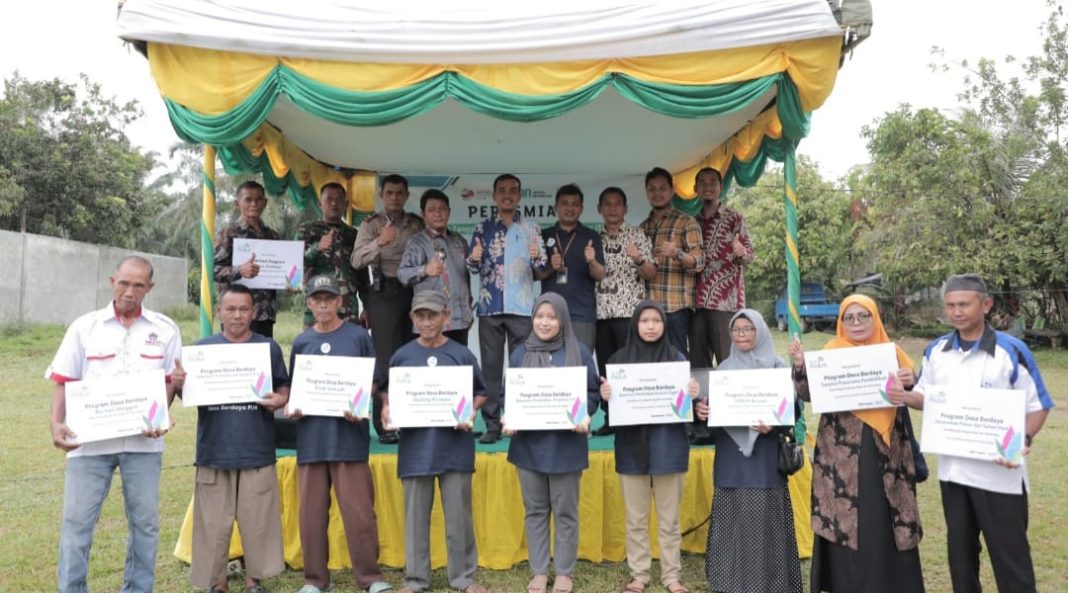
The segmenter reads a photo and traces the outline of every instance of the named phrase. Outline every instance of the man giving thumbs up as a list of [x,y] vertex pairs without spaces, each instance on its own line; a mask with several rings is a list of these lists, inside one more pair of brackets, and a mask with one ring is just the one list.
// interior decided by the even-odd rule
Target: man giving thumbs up
[[480,442],[488,444],[501,439],[501,393],[505,345],[510,355],[531,332],[530,312],[534,301],[533,281],[542,274],[548,263],[540,229],[537,224],[522,219],[518,208],[522,193],[520,180],[513,174],[503,174],[496,178],[493,186],[494,214],[476,225],[470,243],[470,254],[467,261],[469,272],[479,275],[481,286],[476,303],[482,366],[484,372],[487,399],[481,410],[487,429]]
[[573,330],[577,337],[593,353],[595,344],[597,312],[596,307],[596,282],[604,277],[604,256],[600,234],[581,223],[579,219],[583,211],[583,193],[576,184],[567,184],[558,189],[554,205],[559,222],[541,233],[550,255],[551,266],[542,272],[542,293],[553,292],[561,294],[568,303]]

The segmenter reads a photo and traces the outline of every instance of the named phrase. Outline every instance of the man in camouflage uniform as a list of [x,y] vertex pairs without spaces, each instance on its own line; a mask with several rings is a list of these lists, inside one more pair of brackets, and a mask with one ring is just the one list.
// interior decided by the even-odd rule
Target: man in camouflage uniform
[[[342,217],[347,203],[346,191],[339,183],[327,183],[321,188],[319,199],[323,220],[302,223],[299,227],[295,238],[305,242],[304,263],[304,279],[310,279],[321,274],[335,278],[339,288],[342,301],[338,313],[341,319],[360,325],[359,315],[358,284],[362,279],[351,266],[351,259],[357,233],[355,228],[345,223]],[[308,328],[316,322],[310,310],[306,308],[304,315],[304,327]]]
[[[255,261],[255,253],[253,258],[238,267],[232,266],[233,239],[237,238],[267,240],[281,240],[280,234],[265,225],[261,217],[267,203],[264,187],[255,181],[247,181],[238,187],[235,201],[240,215],[238,219],[217,232],[214,243],[214,277],[217,294],[230,284],[242,278],[255,278],[259,273],[259,265]],[[276,290],[254,289],[252,292],[255,310],[251,326],[253,332],[266,337],[273,337],[273,329],[278,308]]]
[[[388,373],[389,361],[395,351],[413,338],[411,321],[408,317],[413,295],[412,288],[402,285],[397,276],[402,256],[408,241],[425,228],[421,216],[403,211],[409,195],[408,182],[403,176],[392,174],[382,178],[380,188],[383,211],[367,217],[360,225],[351,260],[353,268],[363,277],[361,297],[365,308],[376,354],[375,377],[381,377]],[[372,418],[380,443],[391,444],[398,441],[395,431],[385,431],[381,421],[381,402],[375,397]]]

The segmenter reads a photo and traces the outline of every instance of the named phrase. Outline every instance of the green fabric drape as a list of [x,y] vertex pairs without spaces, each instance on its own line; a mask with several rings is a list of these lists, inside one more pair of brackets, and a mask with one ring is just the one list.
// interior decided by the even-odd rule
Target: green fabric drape
[[290,172],[280,178],[275,175],[266,152],[262,153],[259,157],[254,156],[242,143],[218,148],[219,159],[227,173],[233,175],[252,172],[261,174],[264,187],[267,192],[272,195],[288,195],[293,203],[297,208],[302,209],[307,205],[316,205],[318,199],[315,188],[310,185],[304,186]]
[[557,117],[593,101],[607,88],[612,87],[624,97],[647,109],[667,116],[681,118],[703,118],[743,109],[777,84],[780,106],[788,105],[798,111],[787,116],[793,123],[804,119],[796,89],[788,76],[782,73],[743,82],[715,85],[683,85],[650,83],[619,74],[608,75],[572,93],[541,96],[530,96],[504,92],[485,86],[452,72],[446,72],[420,83],[400,89],[377,92],[358,92],[335,88],[303,76],[280,65],[275,68],[252,94],[230,111],[216,115],[201,114],[165,98],[169,114],[176,131],[184,140],[221,146],[235,145],[254,133],[265,120],[282,93],[306,113],[340,124],[356,126],[384,126],[428,112],[450,98],[470,109],[497,118],[519,122],[531,122]]
[[[255,158],[241,142],[260,128],[282,94],[307,113],[339,124],[355,126],[384,126],[426,113],[450,98],[479,113],[509,121],[528,122],[554,118],[591,102],[610,86],[623,97],[653,112],[676,118],[703,118],[743,109],[776,85],[776,103],[783,128],[783,139],[765,138],[755,158],[749,161],[733,161],[724,176],[725,190],[734,182],[751,187],[763,172],[768,157],[781,163],[785,157],[784,142],[801,140],[809,132],[809,115],[803,112],[797,88],[784,72],[744,82],[715,85],[685,85],[653,83],[618,74],[608,75],[572,93],[542,96],[530,96],[504,92],[478,83],[451,71],[406,88],[377,92],[358,92],[335,88],[277,65],[250,96],[225,114],[204,115],[164,98],[174,129],[185,141],[217,145],[220,159],[227,173],[260,172],[267,190],[274,195],[288,194],[298,208],[316,200],[313,188],[301,186],[292,175],[276,178],[265,154]],[[700,209],[699,201],[675,199],[678,209],[694,214]]]
[[[779,75],[776,102],[779,118],[782,125],[782,137],[777,139],[765,137],[754,159],[747,161],[732,159],[727,171],[723,173],[723,194],[727,193],[734,183],[744,187],[750,187],[756,184],[763,173],[768,158],[781,163],[786,161],[788,152],[792,152],[798,142],[808,134],[810,129],[810,114],[802,110],[800,97],[796,87],[787,75]],[[672,202],[676,208],[692,216],[696,216],[701,208],[700,199],[685,200],[676,196]]]

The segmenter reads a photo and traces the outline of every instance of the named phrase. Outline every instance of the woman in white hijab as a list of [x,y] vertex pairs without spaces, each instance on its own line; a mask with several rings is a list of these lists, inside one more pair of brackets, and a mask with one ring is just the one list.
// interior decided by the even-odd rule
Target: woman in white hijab
[[[728,593],[762,591],[781,593],[801,593],[802,584],[791,503],[785,476],[778,471],[779,432],[792,430],[793,426],[771,427],[762,424],[754,427],[729,427],[712,431],[717,453],[714,459],[714,494],[706,555],[706,574],[711,592]],[[754,369],[788,368],[787,363],[775,354],[770,331],[761,314],[753,309],[743,309],[732,317],[730,328],[732,342],[729,357],[716,369],[720,371]],[[700,402],[694,407],[699,420],[707,420],[710,411],[707,402]]]

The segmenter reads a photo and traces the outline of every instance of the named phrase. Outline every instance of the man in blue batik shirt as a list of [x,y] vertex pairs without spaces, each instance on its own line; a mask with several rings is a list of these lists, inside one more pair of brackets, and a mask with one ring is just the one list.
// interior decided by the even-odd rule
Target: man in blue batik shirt
[[545,268],[547,261],[539,225],[521,219],[518,209],[521,196],[521,181],[513,174],[502,174],[495,179],[493,187],[494,215],[478,224],[473,232],[467,264],[470,271],[480,277],[481,285],[476,304],[476,312],[479,317],[479,337],[482,365],[487,387],[487,399],[481,410],[487,429],[480,441],[486,445],[501,439],[501,399],[504,356],[504,348],[507,342],[509,354],[531,333],[530,313],[534,298],[534,273]]

